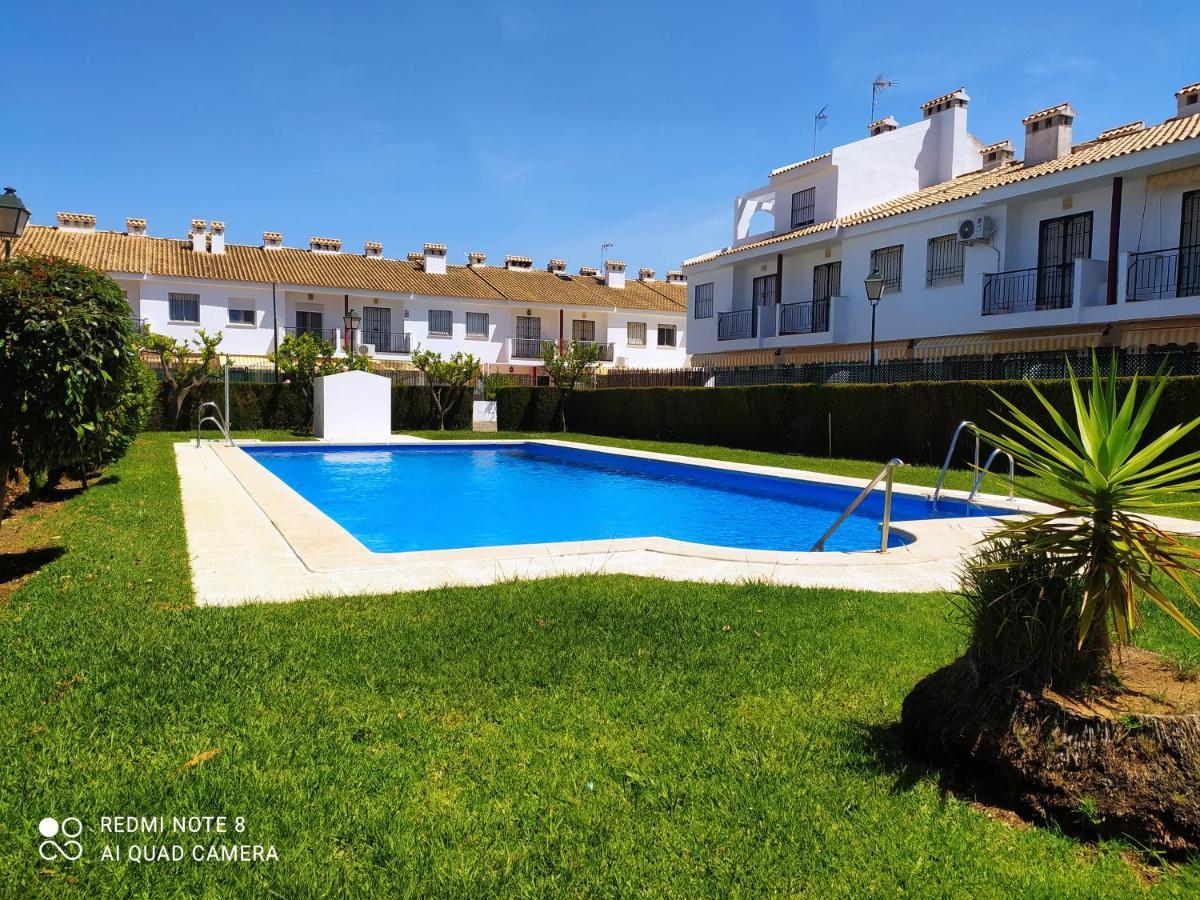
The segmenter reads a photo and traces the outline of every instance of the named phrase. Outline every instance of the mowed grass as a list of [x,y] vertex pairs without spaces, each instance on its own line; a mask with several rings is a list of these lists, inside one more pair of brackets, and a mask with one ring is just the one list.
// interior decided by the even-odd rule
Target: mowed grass
[[[593,577],[231,609],[196,609],[192,604],[170,435],[148,435],[94,488],[49,515],[64,552],[0,609],[0,891],[7,896],[275,896],[818,895],[1123,896],[1146,887],[1120,842],[1087,846],[1047,828],[1011,828],[939,789],[937,777],[908,765],[893,733],[903,696],[921,676],[956,657],[963,644],[945,596],[685,584],[624,577]],[[275,863],[104,863],[97,859],[105,839],[94,831],[101,815],[243,815],[248,831],[226,839],[276,846]],[[39,860],[37,822],[45,815],[83,819],[85,859],[75,863]],[[1159,869],[1160,892],[1200,892],[1200,865]],[[149,836],[120,842],[196,844],[195,838]]]

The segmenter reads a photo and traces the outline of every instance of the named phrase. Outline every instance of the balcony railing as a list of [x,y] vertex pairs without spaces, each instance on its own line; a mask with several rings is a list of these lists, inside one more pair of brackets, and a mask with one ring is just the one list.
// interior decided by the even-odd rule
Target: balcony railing
[[1126,296],[1127,301],[1137,301],[1200,296],[1200,246],[1188,246],[1160,250],[1131,253],[1127,279]]
[[362,333],[361,343],[373,345],[376,353],[389,353],[406,354],[411,352],[411,333],[404,332],[398,333],[393,333],[377,331],[367,331]]
[[576,343],[588,346],[597,346],[599,350],[598,360],[605,362],[612,362],[614,358],[614,343],[601,343],[593,341],[576,341]]
[[335,342],[336,338],[336,329],[326,329],[304,326],[285,326],[285,334],[298,337],[304,334],[310,334],[317,339],[331,343]]
[[511,338],[510,343],[510,357],[516,359],[542,359],[542,340],[538,338]]
[[1074,262],[1065,264],[987,274],[984,278],[982,315],[992,315],[1071,308],[1072,304],[1074,272]]
[[757,307],[753,307],[746,309],[720,313],[718,320],[718,340],[730,340],[752,338],[757,336]]
[[135,333],[146,331],[150,321],[147,318],[131,317],[132,329]]
[[818,333],[823,333],[829,331],[829,316],[830,300],[820,300],[782,304],[780,315],[780,335]]

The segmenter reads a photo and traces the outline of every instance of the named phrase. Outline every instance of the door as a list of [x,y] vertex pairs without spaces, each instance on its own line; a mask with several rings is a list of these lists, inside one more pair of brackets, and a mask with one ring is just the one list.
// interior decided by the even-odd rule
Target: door
[[777,296],[777,277],[774,273],[754,278],[753,283],[753,306],[752,315],[757,317],[759,334],[764,337],[775,337],[775,328]]
[[303,310],[297,310],[295,314],[296,320],[296,331],[297,335],[301,335],[305,333],[310,333],[320,339],[324,338],[323,331],[323,313]]
[[513,356],[526,359],[541,359],[541,338],[540,334],[541,322],[540,318],[528,316],[516,316],[516,335],[514,339]]
[[1035,308],[1039,310],[1068,308],[1072,304],[1074,260],[1080,258],[1090,258],[1092,238],[1092,212],[1044,220],[1040,223]]
[[573,320],[572,325],[572,340],[578,342],[595,343],[596,323],[592,320]]
[[1200,190],[1183,193],[1182,204],[1177,283],[1177,297],[1200,296]]
[[391,345],[390,308],[373,306],[364,306],[362,326],[363,330],[362,343],[373,344],[378,352],[392,352]]

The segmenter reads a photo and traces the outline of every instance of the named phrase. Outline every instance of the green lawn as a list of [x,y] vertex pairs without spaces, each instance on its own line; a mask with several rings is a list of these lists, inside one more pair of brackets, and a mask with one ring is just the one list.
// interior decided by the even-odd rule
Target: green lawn
[[[671,895],[832,895],[1123,896],[1144,890],[1120,843],[1087,846],[1048,829],[1014,829],[938,789],[937,776],[908,767],[892,732],[903,696],[922,675],[955,657],[963,644],[947,597],[671,583],[625,577],[583,578],[221,610],[192,607],[170,435],[148,435],[95,488],[44,516],[43,527],[65,552],[25,585],[0,612],[0,896]],[[274,844],[280,860],[269,863],[107,863],[96,860],[105,839],[94,831],[101,815],[244,815],[243,842]],[[37,822],[44,816],[83,818],[85,858],[76,864],[37,858]],[[1160,893],[1200,893],[1200,863],[1160,870]],[[1147,640],[1171,650],[1161,619],[1152,618]],[[148,837],[123,843],[173,843],[180,839]]]

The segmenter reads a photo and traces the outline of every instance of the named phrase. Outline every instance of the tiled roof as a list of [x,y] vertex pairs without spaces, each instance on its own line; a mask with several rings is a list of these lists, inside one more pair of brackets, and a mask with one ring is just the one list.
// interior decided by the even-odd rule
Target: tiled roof
[[1143,119],[1137,121],[1114,127],[1100,133],[1094,140],[1097,141],[1103,141],[1122,136],[1145,129],[1145,123]]
[[1200,81],[1183,87],[1176,92],[1175,96],[1178,97],[1191,91],[1200,90]]
[[1074,112],[1071,109],[1068,102],[1065,101],[1056,105],[1036,112],[1029,115],[1022,119],[1022,124],[1029,124],[1037,120],[1059,113],[1074,116]]
[[[427,274],[419,263],[347,253],[318,253],[292,248],[268,249],[228,243],[223,254],[193,252],[189,241],[150,237],[132,237],[122,232],[99,231],[77,232],[32,224],[12,247],[15,253],[63,257],[108,272],[269,284],[276,283],[320,289],[395,292],[482,300],[598,306],[682,312],[685,306],[685,285],[664,285],[658,291],[630,280],[624,289],[611,289],[595,278],[562,278],[546,272],[449,265],[444,275]],[[547,278],[557,290],[548,290]]]
[[926,109],[948,100],[958,97],[968,99],[965,94],[965,88],[961,87],[948,93],[932,99],[921,105],[922,110]]
[[833,153],[826,153],[771,170],[770,176],[774,176],[788,172],[793,170],[831,157]]
[[851,227],[957,200],[979,195],[989,190],[1200,137],[1200,113],[1187,117],[1172,119],[1158,125],[1078,147],[1070,154],[1032,166],[1014,162],[989,170],[972,172],[836,219],[808,226],[747,244],[710,253],[688,260],[686,264],[693,264],[841,227]]

